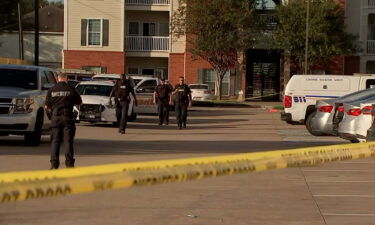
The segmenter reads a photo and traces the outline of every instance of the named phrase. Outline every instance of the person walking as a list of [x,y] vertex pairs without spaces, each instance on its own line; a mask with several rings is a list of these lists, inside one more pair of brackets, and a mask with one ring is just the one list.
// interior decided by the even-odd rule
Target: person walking
[[136,107],[137,105],[137,99],[133,88],[129,80],[127,79],[126,78],[125,74],[121,74],[121,79],[117,81],[113,88],[111,92],[110,97],[109,105],[112,105],[112,98],[113,96],[115,101],[116,107],[116,114],[117,120],[119,127],[119,133],[124,134],[126,129],[128,117],[129,104],[131,100],[130,98],[130,94],[132,94],[135,102]]
[[172,97],[174,97],[175,110],[177,121],[178,129],[186,128],[187,117],[188,107],[191,107],[192,103],[191,91],[189,87],[185,83],[184,77],[179,77],[179,84],[176,85],[173,92],[172,91],[170,103],[172,103]]
[[162,125],[164,122],[166,126],[167,125],[169,124],[169,110],[170,104],[169,106],[171,92],[172,92],[170,85],[166,84],[164,78],[162,78],[161,80],[160,78],[160,83],[155,89],[155,91],[153,95],[153,103],[158,105],[157,106],[159,119],[159,125]]
[[46,100],[45,105],[45,109],[51,112],[51,157],[50,161],[51,165],[51,169],[58,169],[60,163],[59,159],[60,149],[61,143],[62,145],[65,139],[65,164],[68,169],[74,167],[75,162],[74,153],[74,149],[73,145],[76,129],[75,124],[75,120],[73,110],[74,105],[82,105],[82,100],[79,94],[74,87],[70,86],[67,81],[67,74],[63,73],[58,75],[58,83],[47,92]]

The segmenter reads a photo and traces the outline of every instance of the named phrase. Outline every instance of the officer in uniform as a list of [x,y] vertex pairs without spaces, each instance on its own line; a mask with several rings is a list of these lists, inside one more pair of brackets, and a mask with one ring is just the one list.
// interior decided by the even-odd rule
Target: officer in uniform
[[130,94],[132,94],[134,98],[135,104],[136,105],[137,105],[137,101],[135,93],[133,88],[129,80],[125,78],[125,74],[121,74],[121,80],[117,81],[111,92],[109,105],[113,105],[112,104],[111,98],[114,97],[116,106],[116,113],[117,121],[119,125],[119,133],[124,134],[125,134],[128,116],[128,112],[130,100]]
[[[191,91],[189,87],[184,82],[184,77],[179,77],[179,84],[176,85],[173,92],[172,91],[172,96],[176,96],[174,98],[175,109],[177,120],[178,129],[182,129],[182,127],[186,128],[187,116],[188,107],[191,107],[192,103]],[[171,96],[171,100],[170,104],[172,102],[172,98]]]
[[45,106],[46,110],[51,112],[51,127],[52,131],[51,136],[51,146],[52,150],[51,155],[51,169],[58,169],[60,163],[59,158],[60,148],[61,144],[65,141],[65,156],[66,160],[65,163],[67,168],[71,168],[74,167],[75,160],[74,157],[74,152],[73,143],[75,135],[76,128],[75,127],[75,120],[73,110],[74,105],[78,105],[82,104],[82,100],[79,94],[74,87],[71,87],[67,82],[67,74],[63,73],[58,75],[58,83],[48,91],[46,98]]
[[157,104],[159,120],[159,125],[163,125],[163,121],[167,126],[169,123],[169,109],[170,95],[172,91],[170,85],[166,84],[164,78],[163,78],[161,79],[160,80],[160,84],[157,86],[153,95],[153,104]]

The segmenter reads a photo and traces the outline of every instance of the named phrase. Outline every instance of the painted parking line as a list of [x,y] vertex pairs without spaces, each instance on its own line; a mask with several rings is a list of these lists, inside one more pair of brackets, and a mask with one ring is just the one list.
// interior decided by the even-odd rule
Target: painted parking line
[[355,214],[339,213],[324,213],[321,215],[326,216],[355,216],[370,217],[375,217],[375,214]]
[[308,170],[301,170],[304,172],[375,172],[375,170],[342,170],[338,169],[326,170],[312,170],[306,169]]
[[375,198],[375,195],[313,195],[313,197],[341,197],[356,198]]

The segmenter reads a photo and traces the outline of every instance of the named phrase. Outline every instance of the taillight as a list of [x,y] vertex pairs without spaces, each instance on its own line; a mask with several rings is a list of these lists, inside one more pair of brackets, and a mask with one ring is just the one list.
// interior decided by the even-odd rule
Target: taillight
[[288,95],[284,96],[284,108],[291,108],[292,106],[292,97],[290,96],[286,96]]
[[372,107],[373,106],[366,106],[362,108],[361,112],[365,115],[371,115]]
[[339,106],[337,109],[338,112],[344,112],[344,107],[343,106]]
[[347,114],[353,116],[359,116],[361,113],[361,109],[357,108],[355,109],[351,109],[347,111]]
[[210,94],[210,91],[209,90],[205,90],[204,93],[205,94]]
[[319,107],[318,111],[319,109],[320,112],[331,113],[331,112],[333,108],[333,106],[322,106],[323,107]]

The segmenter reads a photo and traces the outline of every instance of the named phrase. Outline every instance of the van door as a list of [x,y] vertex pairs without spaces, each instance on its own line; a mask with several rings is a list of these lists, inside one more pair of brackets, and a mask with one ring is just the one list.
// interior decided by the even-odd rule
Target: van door
[[136,94],[138,102],[138,106],[135,107],[135,113],[148,113],[146,114],[153,113],[151,114],[157,113],[157,109],[156,105],[153,104],[153,94],[158,83],[158,79],[146,79],[144,80],[139,82],[135,89]]

